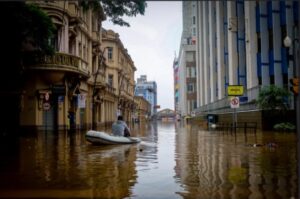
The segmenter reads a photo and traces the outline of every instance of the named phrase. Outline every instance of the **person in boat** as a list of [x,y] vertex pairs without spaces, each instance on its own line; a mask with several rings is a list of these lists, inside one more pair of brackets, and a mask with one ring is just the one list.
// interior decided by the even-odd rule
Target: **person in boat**
[[123,121],[123,118],[120,114],[120,116],[118,116],[117,121],[113,123],[112,128],[112,134],[116,136],[119,136],[130,137],[130,131],[125,121]]

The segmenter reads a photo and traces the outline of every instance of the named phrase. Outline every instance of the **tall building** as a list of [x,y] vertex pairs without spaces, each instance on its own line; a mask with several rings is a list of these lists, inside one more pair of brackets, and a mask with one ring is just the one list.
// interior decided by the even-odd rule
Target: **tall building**
[[157,85],[155,81],[147,81],[147,76],[145,75],[141,75],[139,79],[138,77],[137,80],[135,91],[135,95],[138,96],[143,96],[151,105],[151,116],[155,115],[157,112]]
[[[260,88],[269,85],[276,85],[288,89],[289,79],[296,75],[296,45],[295,35],[298,34],[299,24],[299,1],[197,1],[196,11],[197,33],[197,88],[198,96],[197,101],[199,105],[198,113],[206,113],[211,111],[218,112],[223,112],[230,107],[228,98],[227,89],[228,85],[242,85],[245,91],[243,96],[240,99],[244,105],[238,110],[250,110],[254,107],[249,105],[257,98]],[[285,46],[284,41],[287,36],[292,40],[293,45],[290,47]],[[289,103],[291,108],[293,108],[292,97]]]
[[177,75],[178,73],[178,86],[179,84],[178,93],[178,104],[177,113],[182,116],[190,115],[193,110],[197,108],[197,99],[196,64],[196,1],[182,1],[183,25],[183,31],[181,37],[180,47],[177,64],[178,64]]

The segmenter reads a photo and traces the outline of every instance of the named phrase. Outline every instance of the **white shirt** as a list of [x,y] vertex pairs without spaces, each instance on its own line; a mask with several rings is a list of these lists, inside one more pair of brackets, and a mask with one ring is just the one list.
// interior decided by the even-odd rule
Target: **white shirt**
[[112,134],[116,136],[124,136],[124,132],[126,128],[128,131],[129,132],[130,132],[128,127],[126,123],[123,121],[119,120],[115,122],[114,122],[112,126]]

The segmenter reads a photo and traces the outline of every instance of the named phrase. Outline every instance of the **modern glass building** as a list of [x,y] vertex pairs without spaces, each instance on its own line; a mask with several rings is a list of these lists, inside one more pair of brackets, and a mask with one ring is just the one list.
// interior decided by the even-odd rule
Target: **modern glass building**
[[157,112],[156,105],[157,107],[157,85],[155,81],[147,81],[147,76],[145,75],[141,75],[139,79],[138,77],[137,80],[135,91],[135,95],[138,96],[143,96],[151,105],[151,114],[152,116],[156,114]]

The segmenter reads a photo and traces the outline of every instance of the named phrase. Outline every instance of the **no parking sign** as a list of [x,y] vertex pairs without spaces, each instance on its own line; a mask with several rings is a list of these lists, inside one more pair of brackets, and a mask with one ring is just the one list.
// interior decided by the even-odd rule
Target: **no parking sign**
[[230,101],[230,104],[231,108],[239,108],[240,100],[239,102],[239,97],[232,97]]

